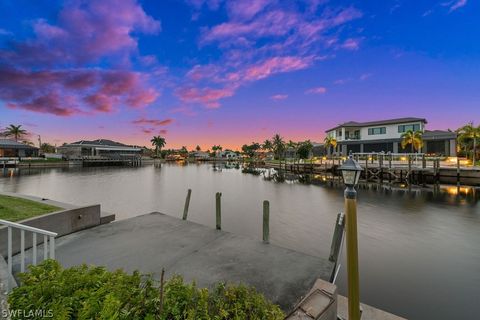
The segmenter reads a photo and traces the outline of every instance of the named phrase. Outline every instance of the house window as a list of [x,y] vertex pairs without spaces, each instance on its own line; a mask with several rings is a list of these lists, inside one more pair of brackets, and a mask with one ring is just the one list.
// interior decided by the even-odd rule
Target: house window
[[408,125],[399,125],[398,127],[398,131],[399,133],[403,133],[408,131],[411,130],[415,132],[420,130],[420,124],[410,124]]
[[369,128],[368,131],[368,135],[375,135],[386,134],[386,127],[379,127],[377,128]]
[[338,137],[341,137],[342,135],[342,130],[339,130],[338,133]]

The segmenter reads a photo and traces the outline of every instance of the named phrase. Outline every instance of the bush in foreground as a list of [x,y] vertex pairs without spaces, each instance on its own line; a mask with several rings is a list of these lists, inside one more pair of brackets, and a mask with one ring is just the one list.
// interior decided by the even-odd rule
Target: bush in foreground
[[[135,272],[131,275],[119,270],[110,273],[103,267],[81,266],[64,269],[55,260],[48,260],[39,265],[30,267],[30,272],[21,274],[21,286],[13,290],[9,297],[10,309],[28,311],[42,310],[53,315],[53,319],[156,319],[164,320],[181,319],[219,320],[224,319],[249,319],[254,320],[283,319],[284,315],[279,307],[269,302],[253,288],[241,285],[237,286],[220,284],[212,290],[197,288],[195,284],[186,284],[180,276],[174,276],[170,280],[157,282],[150,276],[145,276]],[[12,319],[22,319],[13,315]]]

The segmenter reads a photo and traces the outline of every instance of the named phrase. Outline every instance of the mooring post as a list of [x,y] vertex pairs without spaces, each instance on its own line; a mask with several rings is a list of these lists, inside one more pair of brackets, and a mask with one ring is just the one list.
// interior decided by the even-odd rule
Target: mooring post
[[186,198],[184,207],[183,216],[183,220],[186,220],[188,215],[189,206],[191,194],[191,189],[188,189]]
[[412,181],[412,159],[411,155],[408,155],[408,180],[407,180],[410,185]]
[[458,157],[457,158],[457,185],[460,185],[460,161]]
[[217,192],[216,195],[216,228],[217,230],[221,230],[221,195],[223,195],[219,192]]
[[268,200],[264,200],[263,203],[263,242],[265,243],[269,243],[269,213],[270,211],[269,206],[269,202]]

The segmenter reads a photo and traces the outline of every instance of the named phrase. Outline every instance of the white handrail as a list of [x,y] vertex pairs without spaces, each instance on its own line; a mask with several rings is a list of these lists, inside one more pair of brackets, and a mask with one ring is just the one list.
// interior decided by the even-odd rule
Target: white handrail
[[50,236],[56,237],[58,234],[54,232],[52,232],[45,230],[29,226],[1,219],[0,220],[0,224],[2,224],[11,227],[17,228],[23,230],[41,234],[45,235]]
[[[32,261],[33,265],[37,265],[37,234],[43,235],[44,249],[44,260],[48,259],[48,250],[50,255],[50,259],[55,259],[55,237],[59,234],[49,231],[29,226],[9,221],[0,219],[0,225],[4,225],[7,226],[7,262],[9,275],[13,277],[13,259],[12,261],[13,252],[12,243],[13,245],[12,234],[12,229],[15,228],[20,230],[20,272],[25,272],[25,231],[32,232]],[[11,284],[9,280],[7,291],[11,289]]]

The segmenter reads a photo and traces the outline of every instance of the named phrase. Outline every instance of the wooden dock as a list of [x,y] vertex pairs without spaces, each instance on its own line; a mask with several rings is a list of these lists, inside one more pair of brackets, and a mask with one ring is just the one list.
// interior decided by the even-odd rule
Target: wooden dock
[[[480,167],[476,167],[461,165],[461,161],[458,158],[455,162],[442,160],[439,158],[429,158],[424,155],[418,154],[394,154],[371,153],[367,154],[353,154],[356,161],[358,161],[364,170],[361,176],[362,180],[368,182],[415,184],[421,185],[430,184],[452,184],[472,186],[480,186]],[[274,161],[266,161],[262,167],[276,169],[298,174],[307,174],[330,175],[336,177],[341,175],[338,169],[346,159],[346,157],[324,157],[317,160],[310,160],[302,161],[298,160]]]

